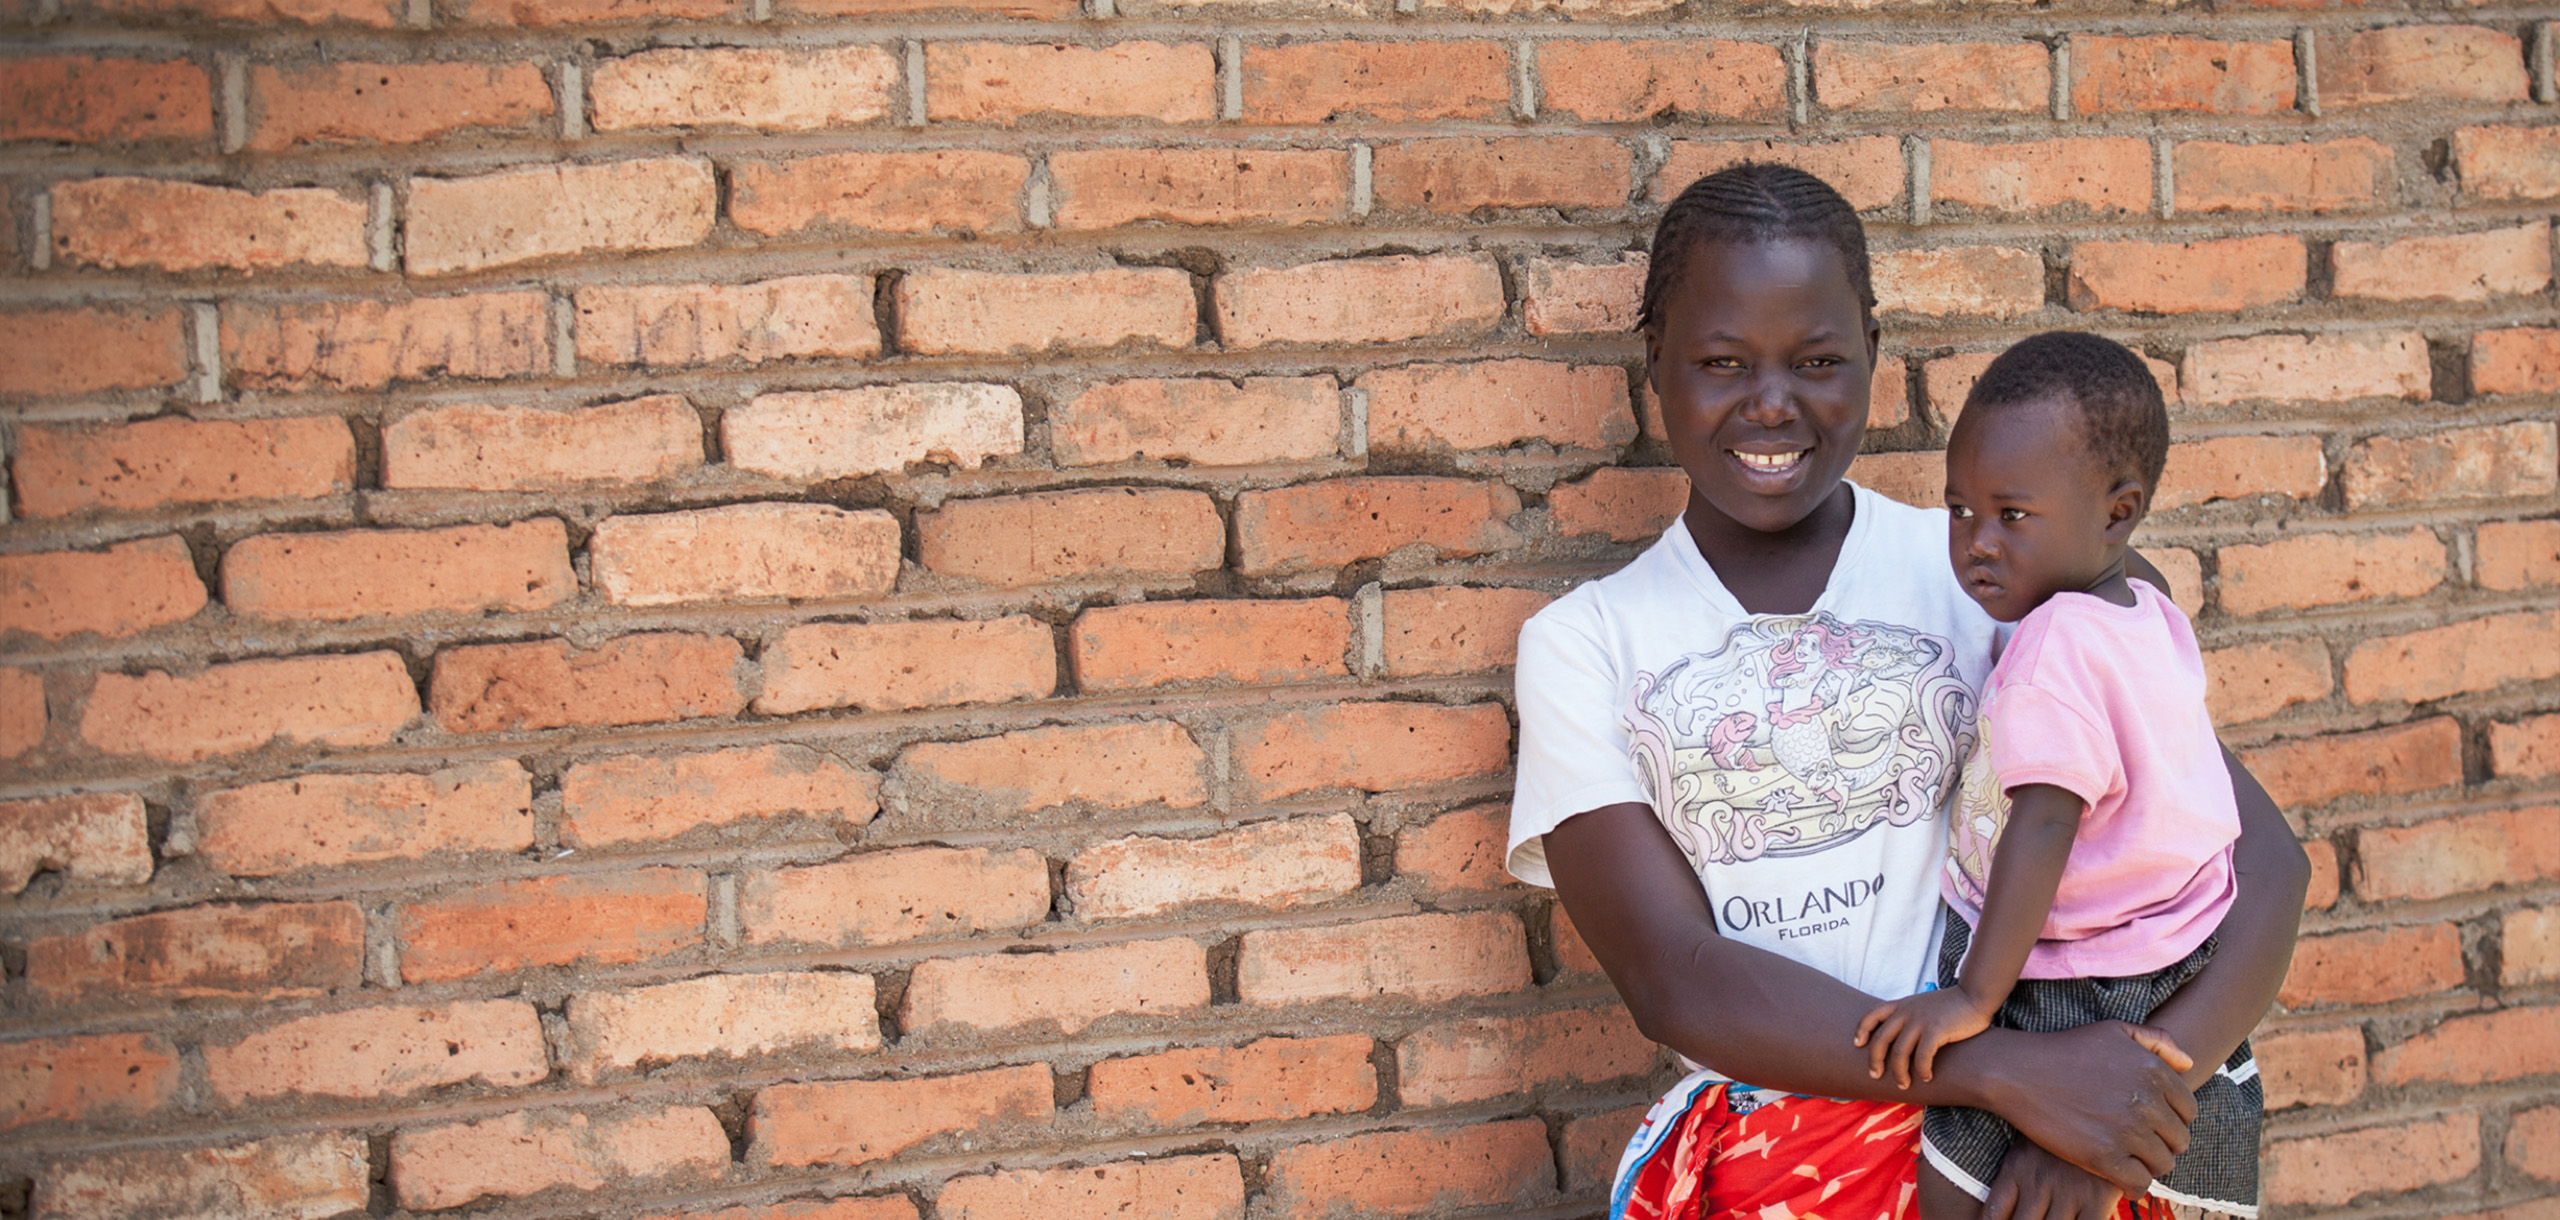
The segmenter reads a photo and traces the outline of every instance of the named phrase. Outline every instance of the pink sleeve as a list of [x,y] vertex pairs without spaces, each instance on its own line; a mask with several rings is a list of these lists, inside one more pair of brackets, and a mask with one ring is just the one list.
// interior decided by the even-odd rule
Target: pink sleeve
[[2094,807],[2103,797],[2122,788],[2120,752],[2114,737],[2090,713],[2091,703],[2074,691],[2021,683],[2002,686],[1990,708],[1992,764],[2004,790],[2027,784],[2048,784],[2067,790]]

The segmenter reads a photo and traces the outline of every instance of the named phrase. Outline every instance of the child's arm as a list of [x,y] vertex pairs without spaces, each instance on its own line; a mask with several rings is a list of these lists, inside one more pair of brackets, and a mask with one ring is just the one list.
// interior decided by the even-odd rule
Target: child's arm
[[2078,796],[2050,784],[2026,784],[2009,790],[2010,812],[1996,849],[1985,893],[1981,923],[1975,930],[1956,988],[1919,994],[1878,1006],[1862,1018],[1855,1043],[1870,1048],[1870,1076],[1880,1078],[1890,1063],[1899,1087],[1908,1088],[1916,1060],[1920,1080],[1932,1080],[1935,1053],[1944,1045],[1974,1036],[1984,1030],[2015,984],[2049,915],[2086,805]]

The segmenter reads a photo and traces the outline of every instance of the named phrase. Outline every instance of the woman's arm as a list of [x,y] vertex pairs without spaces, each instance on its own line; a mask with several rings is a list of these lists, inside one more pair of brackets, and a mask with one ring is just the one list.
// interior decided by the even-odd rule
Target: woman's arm
[[1719,935],[1696,875],[1648,807],[1622,803],[1572,816],[1545,836],[1545,853],[1561,902],[1648,1036],[1728,1076],[1783,1090],[1819,1096],[1973,1106],[1999,1113],[2035,1141],[2134,1194],[2184,1150],[2194,1103],[2189,1089],[2166,1064],[2127,1035],[2131,1027],[2111,1022],[2057,1034],[2033,1035],[1995,1029],[1946,1049],[1932,1080],[1903,1091],[1868,1077],[1866,1054],[1851,1043],[1858,1021],[1875,999],[1802,964]]

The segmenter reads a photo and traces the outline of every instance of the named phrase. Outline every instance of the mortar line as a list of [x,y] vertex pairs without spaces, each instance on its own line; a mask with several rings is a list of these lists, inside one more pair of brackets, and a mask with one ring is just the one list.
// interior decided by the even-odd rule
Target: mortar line
[[212,403],[221,401],[223,376],[219,344],[219,316],[217,306],[208,302],[196,302],[188,304],[188,320],[195,367],[193,394],[197,403]]
[[1242,119],[1241,77],[1242,39],[1234,35],[1224,35],[1218,41],[1218,78],[1220,118],[1231,123]]
[[2312,117],[2321,117],[2321,108],[2317,79],[2317,41],[2315,32],[2307,26],[2296,30],[2293,37],[2297,72],[2297,109]]
[[903,54],[906,94],[905,126],[921,128],[928,122],[928,101],[926,93],[926,80],[927,60],[925,42],[918,37],[905,40]]
[[221,70],[219,98],[222,151],[227,154],[239,152],[247,144],[246,81],[246,63],[236,53],[219,56]]
[[2162,135],[2154,137],[2154,188],[2155,192],[2154,213],[2161,219],[2172,219],[2175,214],[2174,144],[2171,137]]
[[1517,117],[1524,120],[1534,120],[1538,114],[1538,100],[1535,73],[1535,44],[1530,38],[1517,39],[1514,50],[1514,109]]
[[2072,38],[2066,36],[2054,42],[2049,54],[2050,104],[2052,118],[2060,123],[2073,119],[2071,88],[2072,62]]
[[1368,143],[1357,143],[1351,147],[1352,189],[1349,212],[1356,217],[1366,217],[1374,206],[1372,149]]
[[2560,21],[2544,20],[2534,24],[2531,67],[2535,100],[2546,105],[2560,102],[2560,81],[2555,80],[2555,41],[2560,41]]
[[52,202],[50,189],[43,189],[34,193],[30,205],[30,243],[28,258],[31,268],[40,271],[49,270],[52,265],[53,243],[52,224]]
[[1931,145],[1927,136],[1915,135],[1905,136],[1905,155],[1909,170],[1909,222],[1916,226],[1930,225],[1932,213]]

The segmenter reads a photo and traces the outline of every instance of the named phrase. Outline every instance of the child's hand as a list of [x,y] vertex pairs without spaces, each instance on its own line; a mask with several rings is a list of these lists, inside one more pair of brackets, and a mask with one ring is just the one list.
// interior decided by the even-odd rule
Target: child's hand
[[1889,1059],[1898,1089],[1910,1088],[1915,1060],[1921,1081],[1933,1080],[1934,1056],[1943,1045],[1973,1037],[1989,1027],[1991,1013],[1976,1004],[1960,987],[1921,993],[1877,1006],[1862,1018],[1854,1043],[1870,1050],[1870,1078],[1883,1078]]

